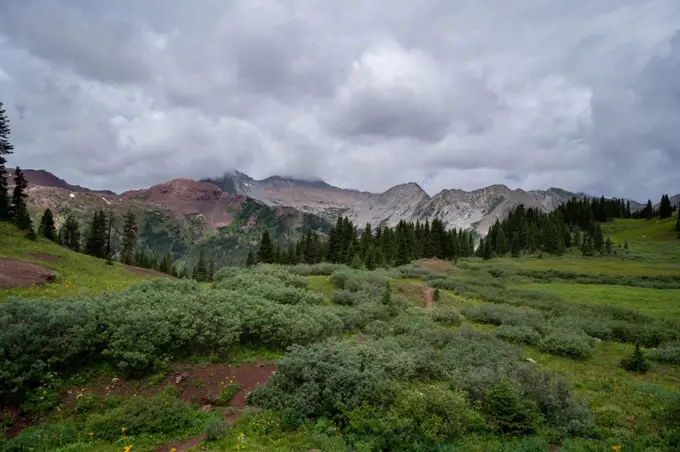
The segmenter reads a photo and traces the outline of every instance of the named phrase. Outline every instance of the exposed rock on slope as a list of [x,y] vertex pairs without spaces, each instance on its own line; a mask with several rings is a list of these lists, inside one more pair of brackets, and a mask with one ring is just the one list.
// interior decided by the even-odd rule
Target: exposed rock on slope
[[230,193],[241,193],[271,205],[285,205],[294,207],[302,211],[318,215],[332,221],[341,213],[362,225],[370,221],[373,225],[386,224],[393,226],[401,220],[413,221],[440,218],[451,228],[474,229],[484,236],[495,220],[504,218],[513,206],[521,203],[529,207],[537,207],[549,211],[576,194],[555,188],[542,191],[512,190],[502,184],[468,192],[461,190],[444,190],[431,198],[417,183],[400,184],[382,193],[378,194],[338,188],[321,181],[304,181],[287,178],[273,177],[258,181],[242,173],[235,172],[216,179],[205,179]]

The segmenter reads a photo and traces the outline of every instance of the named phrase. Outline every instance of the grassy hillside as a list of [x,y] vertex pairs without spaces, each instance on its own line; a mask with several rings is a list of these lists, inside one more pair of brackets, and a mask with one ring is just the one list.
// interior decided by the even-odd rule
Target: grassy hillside
[[129,287],[133,284],[155,276],[152,272],[125,266],[121,264],[107,265],[104,260],[94,258],[80,253],[75,253],[48,240],[39,238],[36,242],[24,238],[23,233],[8,223],[0,222],[0,257],[20,259],[37,264],[56,273],[56,280],[52,283],[44,286],[8,289],[0,288],[0,301],[11,295],[19,295],[25,297],[58,297],[79,294],[90,294],[114,291]]
[[[172,450],[339,451],[418,450],[536,452],[680,451],[680,270],[674,234],[666,234],[654,219],[610,223],[605,228],[617,244],[625,236],[631,248],[609,257],[583,258],[575,253],[558,258],[462,259],[456,266],[429,261],[389,270],[352,270],[340,265],[259,266],[249,269],[222,269],[211,285],[182,280],[155,280],[121,292],[47,302],[28,300],[0,305],[0,362],[7,362],[6,373],[0,373],[0,395],[37,417],[40,425],[6,442],[5,450],[136,451]],[[28,242],[15,233],[7,242],[17,245],[12,253],[28,256],[37,249],[63,257],[72,254],[51,244]],[[627,371],[620,362],[633,354],[635,342],[641,345],[647,372]],[[109,278],[106,264],[78,255],[94,277]],[[15,425],[35,422],[32,417],[14,416],[3,422],[0,409],[0,424],[15,436]],[[62,261],[63,271],[87,271]],[[118,273],[122,288],[133,280]],[[425,308],[430,293],[434,297],[433,308]],[[22,346],[30,334],[31,347]]]

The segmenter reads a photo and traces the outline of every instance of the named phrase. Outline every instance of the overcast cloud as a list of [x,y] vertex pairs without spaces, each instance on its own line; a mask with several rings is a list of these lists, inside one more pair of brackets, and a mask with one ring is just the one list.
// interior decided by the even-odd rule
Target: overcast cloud
[[528,189],[560,188],[643,200],[680,192],[680,4],[677,0],[430,0],[321,2],[317,0],[118,0],[113,3],[87,0],[1,0],[0,5],[0,96],[10,116],[15,153],[8,163],[28,168],[44,168],[75,184],[118,191],[147,186],[177,177],[202,178],[237,169],[259,179],[275,174],[323,180],[339,186],[377,192],[407,181],[419,182],[431,195],[444,188],[474,189],[497,183]]

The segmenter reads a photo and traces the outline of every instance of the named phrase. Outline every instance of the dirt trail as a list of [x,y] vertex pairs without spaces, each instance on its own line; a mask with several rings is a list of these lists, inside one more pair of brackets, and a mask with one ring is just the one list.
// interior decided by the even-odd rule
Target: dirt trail
[[427,260],[422,260],[418,263],[421,268],[435,272],[442,273],[446,273],[450,270],[457,272],[461,271],[452,264],[446,261],[438,259],[425,259]]
[[424,289],[423,287],[423,294],[425,301],[425,309],[431,309],[433,305],[433,289],[429,287],[425,287]]
[[41,285],[49,283],[53,281],[56,275],[53,272],[38,265],[17,259],[9,258],[0,258],[0,288],[8,288],[27,287],[33,285]]

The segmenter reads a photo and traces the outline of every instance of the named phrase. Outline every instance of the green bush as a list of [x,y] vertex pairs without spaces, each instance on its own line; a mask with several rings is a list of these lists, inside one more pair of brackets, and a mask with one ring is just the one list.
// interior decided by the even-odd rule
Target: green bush
[[228,433],[229,429],[229,424],[225,420],[221,419],[210,419],[206,424],[203,431],[204,436],[207,441],[215,441],[223,437]]
[[533,328],[525,326],[501,325],[493,331],[494,336],[506,341],[517,344],[525,344],[534,345],[538,343],[541,338],[541,336],[539,332]]
[[567,330],[563,330],[553,329],[546,334],[538,343],[538,348],[544,352],[568,357],[583,360],[590,358],[595,352],[593,339],[583,333],[579,333]]
[[62,447],[78,441],[79,435],[76,425],[72,422],[63,422],[65,423],[48,424],[38,427],[30,427],[24,430],[17,436],[4,445],[3,452],[15,452],[38,451],[56,450]]
[[127,399],[119,406],[100,413],[90,415],[85,422],[85,430],[94,434],[94,438],[112,441],[120,438],[123,427],[127,435],[154,434],[166,434],[185,430],[192,422],[190,406],[170,394],[162,393],[156,397],[152,398],[134,397]]
[[518,308],[506,305],[490,303],[485,303],[472,306],[464,310],[463,313],[467,318],[474,322],[491,324],[495,325],[536,326],[542,325],[545,321],[545,317],[543,313],[532,308]]
[[432,319],[436,322],[447,325],[458,325],[462,322],[462,318],[458,310],[452,307],[444,306],[440,306],[432,309],[431,312]]
[[663,344],[657,349],[651,350],[648,354],[649,359],[655,361],[664,363],[680,365],[680,341],[676,341]]
[[296,415],[302,417],[330,417],[358,407],[365,401],[376,401],[386,388],[386,374],[367,356],[361,354],[347,343],[336,341],[327,341],[306,347],[296,346],[291,347],[285,357],[277,363],[277,371],[271,378],[266,386],[259,387],[249,394],[248,402],[267,409],[290,410]]

